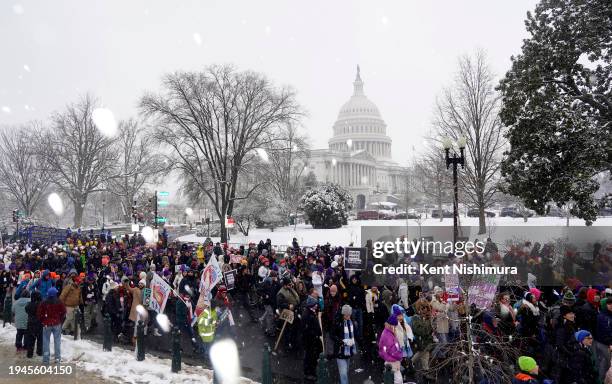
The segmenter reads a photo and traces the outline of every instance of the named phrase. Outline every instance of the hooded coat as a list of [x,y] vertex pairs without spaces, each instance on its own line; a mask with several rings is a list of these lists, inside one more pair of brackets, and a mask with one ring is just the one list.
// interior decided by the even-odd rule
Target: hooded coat
[[386,362],[394,362],[401,361],[403,357],[403,353],[399,343],[393,331],[385,326],[385,327],[380,337],[378,345],[379,349],[379,356]]

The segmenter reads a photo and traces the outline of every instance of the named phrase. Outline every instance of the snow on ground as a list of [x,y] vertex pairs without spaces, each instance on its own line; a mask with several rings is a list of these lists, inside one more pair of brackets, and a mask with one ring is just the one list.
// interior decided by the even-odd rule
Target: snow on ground
[[[251,229],[248,236],[237,234],[231,235],[230,244],[245,244],[251,242],[257,242],[270,238],[273,244],[279,246],[290,245],[294,236],[298,241],[300,245],[309,246],[314,246],[328,242],[333,245],[347,245],[351,243],[360,244],[361,240],[361,230],[363,226],[404,227],[408,226],[413,230],[419,226],[415,220],[403,220],[359,220],[349,221],[348,225],[335,229],[313,229],[311,225],[298,224],[296,228],[289,226],[276,228],[272,231],[268,229]],[[533,217],[524,222],[523,218],[497,217],[487,219],[487,224],[499,232],[501,228],[512,227],[516,234],[529,232],[529,227],[540,226],[558,227],[556,232],[561,232],[566,225],[566,218],[552,217]],[[422,227],[442,226],[453,227],[453,218],[445,218],[441,221],[435,218],[428,218],[421,222]],[[183,242],[204,242],[207,237],[197,237],[194,233],[176,239]],[[460,217],[460,226],[478,226],[478,218]],[[599,217],[592,226],[605,226],[612,227],[612,217]],[[584,220],[572,218],[569,223],[571,227],[585,227]],[[220,238],[210,238],[216,242]]]
[[[135,383],[206,384],[212,383],[212,371],[201,367],[183,364],[180,373],[171,373],[171,359],[163,359],[147,354],[144,361],[137,361],[134,352],[130,352],[120,348],[113,348],[112,352],[103,351],[100,344],[86,340],[75,341],[73,337],[63,336],[61,345],[62,363],[74,364],[80,369],[97,374],[105,379],[120,383]],[[14,345],[16,330],[13,325],[8,325],[0,330],[0,345]],[[256,384],[249,379],[240,378],[236,384]],[[53,345],[51,345],[51,361],[53,361]],[[41,362],[39,356],[37,363]]]

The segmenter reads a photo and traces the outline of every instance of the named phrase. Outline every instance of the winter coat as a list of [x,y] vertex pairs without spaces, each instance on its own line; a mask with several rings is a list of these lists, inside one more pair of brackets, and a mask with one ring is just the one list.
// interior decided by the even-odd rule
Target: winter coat
[[377,310],[379,305],[383,305],[379,302],[380,297],[380,293],[378,290],[375,294],[371,289],[366,291],[365,298],[366,309],[367,313],[375,313]]
[[305,350],[316,350],[320,353],[322,350],[322,344],[320,338],[322,334],[318,319],[316,312],[308,308],[305,308],[302,314],[302,337],[303,345]]
[[270,278],[266,278],[260,288],[259,293],[261,295],[263,304],[273,306],[271,307],[276,308],[276,297],[280,289],[280,284],[274,281]]
[[132,295],[132,300],[130,312],[129,316],[129,320],[136,322],[138,318],[137,306],[142,304],[142,294],[141,289],[137,287],[133,288],[129,287],[128,290]]
[[331,327],[334,323],[339,312],[342,304],[341,298],[339,292],[334,296],[330,296],[329,292],[324,301],[323,320],[325,326]]
[[[331,337],[334,345],[333,356],[337,358],[346,359],[351,357],[346,355],[345,356],[345,352],[344,337],[345,336],[344,329],[344,323],[345,321],[343,316],[340,313],[335,319],[333,323],[333,327],[331,329]],[[353,332],[355,331],[355,324],[356,323],[352,322],[353,326]],[[355,339],[355,335],[353,334],[353,340]]]
[[576,347],[577,342],[575,338],[576,327],[574,323],[570,321],[566,320],[562,323],[560,323],[555,332],[555,345],[557,353],[558,364],[565,367],[571,356]]
[[49,270],[44,270],[42,273],[42,277],[35,282],[30,289],[31,292],[35,290],[40,292],[43,300],[46,299],[48,289],[54,285],[54,281],[50,278],[50,274]]
[[37,316],[37,311],[39,306],[41,302],[41,294],[38,292],[33,292],[31,296],[30,301],[26,306],[25,309],[28,316],[28,325],[27,323],[28,330],[34,333],[38,332],[42,327],[41,323]]
[[597,314],[598,316],[597,308],[590,302],[588,301],[581,306],[575,309],[576,313],[576,324],[577,328],[586,330],[590,332],[590,333],[594,333],[597,325]]
[[66,307],[60,300],[55,297],[48,297],[46,300],[42,301],[37,310],[37,316],[43,326],[52,326],[61,325],[64,321],[66,317]]
[[608,346],[612,345],[612,312],[608,311],[606,307],[597,315],[597,321],[596,330],[594,338],[599,342],[603,344]]
[[348,286],[347,293],[347,303],[354,309],[359,309],[363,310],[367,308],[366,307],[365,292],[359,281],[354,285],[351,280]]
[[379,351],[379,356],[386,362],[394,362],[401,361],[403,357],[403,353],[401,349],[398,341],[393,331],[385,326],[378,343]]
[[521,336],[526,337],[536,337],[539,332],[539,321],[540,317],[539,310],[536,306],[531,303],[523,301],[523,303],[519,309],[517,313],[517,317],[520,322],[520,328],[519,326]]
[[66,307],[75,307],[83,304],[80,287],[76,283],[72,282],[65,284],[63,288],[59,298]]
[[116,316],[120,315],[122,309],[119,294],[117,289],[108,292],[104,301],[104,311],[109,314]]
[[412,328],[414,336],[414,346],[416,351],[424,351],[428,350],[433,343],[433,338],[432,333],[433,331],[430,319],[421,317],[420,315],[416,315],[412,317]]
[[92,285],[86,283],[82,286],[81,290],[82,294],[82,301],[86,304],[93,304],[97,303],[97,289],[95,285],[96,284],[90,284]]
[[27,329],[28,317],[25,309],[26,305],[30,302],[30,297],[21,297],[15,301],[12,306],[12,312],[15,317],[15,327],[18,329]]
[[295,311],[296,310],[300,302],[299,296],[296,291],[292,288],[283,287],[277,292],[276,300],[277,308],[281,310],[285,309],[289,309],[289,305],[292,304]]
[[526,373],[521,372],[516,374],[513,378],[511,383],[514,384],[540,384],[541,382],[535,377],[531,375]]
[[440,301],[434,296],[431,301],[431,305],[434,316],[435,331],[440,334],[444,334],[449,332],[449,328],[448,305]]
[[568,376],[567,381],[574,384],[594,384],[598,383],[598,372],[596,366],[594,357],[591,349],[581,344],[577,344],[573,351],[572,355],[568,362],[569,364]]

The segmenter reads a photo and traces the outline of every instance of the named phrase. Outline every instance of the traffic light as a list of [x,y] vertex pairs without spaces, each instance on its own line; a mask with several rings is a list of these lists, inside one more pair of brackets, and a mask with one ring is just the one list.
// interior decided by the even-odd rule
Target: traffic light
[[136,201],[134,200],[132,208],[132,216],[134,219],[136,223],[137,215],[137,210]]
[[14,223],[18,222],[18,213],[19,213],[18,209],[14,209],[12,215],[13,213],[12,220]]

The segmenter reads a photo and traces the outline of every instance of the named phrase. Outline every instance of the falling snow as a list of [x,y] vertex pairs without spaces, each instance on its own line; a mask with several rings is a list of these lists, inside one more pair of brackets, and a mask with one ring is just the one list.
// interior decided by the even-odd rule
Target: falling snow
[[193,35],[193,39],[196,44],[198,45],[202,45],[202,38],[200,34],[198,33],[194,33]]

